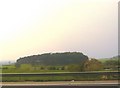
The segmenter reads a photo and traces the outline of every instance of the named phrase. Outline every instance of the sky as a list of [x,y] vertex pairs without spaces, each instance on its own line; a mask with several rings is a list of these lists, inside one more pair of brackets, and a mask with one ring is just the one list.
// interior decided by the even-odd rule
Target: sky
[[0,18],[0,60],[3,61],[9,61],[14,60],[14,61],[22,57],[31,55],[35,55],[45,53],[66,52],[81,52],[86,55],[90,57],[97,58],[101,58],[112,57],[118,54],[118,4],[118,0],[1,0],[0,3],[0,13],[1,11]]

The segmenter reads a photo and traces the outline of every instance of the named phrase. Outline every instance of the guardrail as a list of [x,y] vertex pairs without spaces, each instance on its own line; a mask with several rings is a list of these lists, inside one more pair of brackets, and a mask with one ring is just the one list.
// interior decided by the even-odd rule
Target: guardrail
[[118,80],[120,78],[119,76],[120,72],[47,72],[45,73],[4,73],[0,74],[1,75],[4,82],[11,81],[63,81],[76,80],[78,81],[83,80],[87,80],[85,81],[90,80]]
[[1,74],[3,78],[4,77],[11,76],[9,77],[16,76],[59,76],[60,74],[60,76],[64,75],[68,75],[72,76],[77,75],[96,75],[94,74],[99,75],[119,75],[120,73],[120,72],[47,72],[45,73],[4,73],[0,74],[0,76]]

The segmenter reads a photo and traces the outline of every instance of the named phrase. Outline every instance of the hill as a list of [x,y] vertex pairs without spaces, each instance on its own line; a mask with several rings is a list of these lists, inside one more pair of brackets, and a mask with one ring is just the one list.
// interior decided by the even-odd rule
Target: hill
[[16,63],[17,67],[18,66],[22,64],[26,64],[39,65],[61,65],[76,64],[80,64],[89,59],[88,58],[86,55],[85,55],[79,52],[66,52],[62,53],[47,53],[39,55],[34,55],[21,58],[18,59]]
[[120,61],[119,58],[120,60],[120,55],[117,56],[116,56],[109,58],[105,58],[97,59],[103,63],[107,61],[112,61],[110,60],[115,61]]
[[103,63],[104,67],[104,69],[111,70],[120,70],[120,56],[115,56],[111,58],[98,59],[100,60],[98,61],[101,61]]

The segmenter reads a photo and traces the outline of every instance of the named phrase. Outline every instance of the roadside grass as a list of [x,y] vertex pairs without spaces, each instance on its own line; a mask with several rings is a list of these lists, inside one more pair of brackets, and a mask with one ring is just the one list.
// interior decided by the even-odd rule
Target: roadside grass
[[66,76],[62,75],[64,76],[34,76],[30,77],[32,76],[17,77],[3,77],[2,80],[4,82],[42,82],[57,81],[73,81],[71,80],[78,81],[91,81],[106,80],[118,80],[118,78],[116,77],[110,76],[106,78],[108,79],[103,79],[103,76],[101,75],[87,75],[73,76]]
[[35,77],[30,77],[26,76],[28,77],[3,77],[2,80],[4,82],[23,82],[27,81],[40,82],[54,81],[69,81],[73,80],[78,81],[84,81],[89,80],[87,81],[92,80],[92,81],[97,80],[101,80],[101,76],[94,77],[80,76],[49,76]]

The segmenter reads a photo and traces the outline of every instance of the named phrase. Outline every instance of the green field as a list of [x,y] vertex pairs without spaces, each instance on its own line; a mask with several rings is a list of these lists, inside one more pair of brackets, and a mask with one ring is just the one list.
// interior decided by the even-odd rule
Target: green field
[[69,72],[66,70],[58,69],[63,67],[61,66],[56,66],[57,70],[56,68],[55,70],[51,68],[54,66],[45,66],[43,67],[46,68],[45,67],[50,69],[42,69],[40,69],[44,66],[34,66],[36,67],[30,65],[24,64],[24,65],[18,68],[14,65],[6,65],[2,66],[2,73],[34,73],[47,72]]

